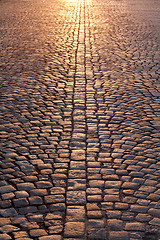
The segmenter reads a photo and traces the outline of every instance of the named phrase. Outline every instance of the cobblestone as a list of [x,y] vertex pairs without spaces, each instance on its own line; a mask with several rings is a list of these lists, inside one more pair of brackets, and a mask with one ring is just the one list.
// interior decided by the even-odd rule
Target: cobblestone
[[131,239],[129,238],[129,234],[127,232],[123,231],[113,231],[112,233],[112,230],[109,234],[109,240],[127,240]]
[[83,237],[85,233],[84,223],[81,223],[81,222],[77,224],[77,222],[69,222],[67,223],[66,223],[64,231],[64,237]]
[[85,204],[86,202],[85,191],[68,191],[67,194],[67,204],[74,205]]
[[0,0],[1,35],[0,114],[0,140],[1,144],[0,159],[0,239],[5,240],[9,239],[60,240],[97,239],[112,240],[121,239],[126,240],[151,239],[158,240],[160,236],[160,185],[159,181],[160,171],[160,157],[159,130],[160,116],[159,112],[160,82],[159,47],[160,35],[159,31],[160,23],[159,19],[160,3],[156,0],[111,0],[107,1],[95,0],[58,1],[54,0],[13,0]]
[[0,237],[1,240],[8,240],[12,239],[11,236],[10,236],[7,234],[1,234]]
[[67,213],[66,220],[69,222],[85,222],[85,210],[83,206],[68,206],[67,209]]
[[145,231],[145,224],[137,222],[132,222],[134,223],[126,223],[125,230],[134,231]]
[[30,236],[33,237],[38,237],[46,235],[46,231],[43,229],[34,229],[30,230]]
[[110,231],[118,231],[123,229],[123,221],[115,219],[112,219],[108,220],[108,226]]

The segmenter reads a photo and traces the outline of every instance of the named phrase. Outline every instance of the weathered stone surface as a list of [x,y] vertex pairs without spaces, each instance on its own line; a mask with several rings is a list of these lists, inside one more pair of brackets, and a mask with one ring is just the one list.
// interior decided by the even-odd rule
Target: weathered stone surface
[[102,218],[102,214],[101,211],[97,210],[92,210],[94,211],[87,211],[87,217],[90,219],[99,219],[100,218],[101,219]]
[[0,221],[0,226],[2,226],[10,224],[11,221],[10,218],[4,218],[6,217],[2,218],[1,216]]
[[90,180],[89,182],[89,186],[92,188],[98,188],[96,187],[101,188],[104,186],[104,181],[100,180]]
[[134,231],[145,231],[145,224],[137,222],[132,222],[130,223],[126,223],[125,230]]
[[71,157],[71,159],[76,161],[79,160],[77,161],[81,161],[85,160],[85,151],[83,150],[72,150]]
[[38,196],[32,196],[34,197],[29,197],[28,199],[30,204],[33,205],[41,205],[43,202],[42,198]]
[[136,205],[131,205],[131,209],[130,207],[131,211],[135,212],[144,213],[146,213],[148,211],[148,207],[146,206],[138,205],[134,204]]
[[160,226],[160,219],[158,218],[153,218],[149,223],[149,224],[157,226]]
[[68,191],[67,194],[67,204],[71,205],[75,205],[84,204],[86,203],[86,195],[85,191]]
[[3,233],[9,233],[14,232],[20,230],[19,228],[12,225],[4,225],[4,227],[3,225],[1,229]]
[[36,237],[45,236],[47,234],[45,230],[43,229],[33,229],[31,230],[30,231],[30,236],[35,238]]
[[43,196],[47,195],[47,190],[45,189],[36,189],[29,191],[29,192],[31,196]]
[[51,183],[47,181],[37,181],[36,184],[37,188],[43,189],[44,187],[44,189],[49,188],[51,188],[53,186],[52,183]]
[[69,222],[85,222],[85,210],[83,206],[68,206],[67,208],[67,212],[66,221]]
[[28,214],[27,217],[30,222],[37,222],[42,223],[44,220],[43,214],[37,213],[38,214],[34,213],[30,213],[32,214]]
[[1,194],[6,193],[12,192],[16,190],[13,186],[9,185],[4,185],[6,186],[1,186],[0,188],[0,192]]
[[142,222],[146,222],[150,221],[152,217],[148,214],[144,214],[140,213],[136,216],[135,220],[138,221]]
[[111,230],[109,231],[119,231],[123,229],[123,221],[115,219],[110,219],[106,222],[109,224],[107,224],[109,229]]
[[148,213],[152,216],[159,218],[160,218],[160,209],[150,208],[148,211]]
[[2,209],[0,210],[0,214],[4,217],[13,217],[19,214],[17,212],[14,208],[9,208],[7,209]]
[[53,223],[53,227],[52,225],[48,227],[49,233],[50,234],[61,234],[63,230],[63,226],[62,223],[58,224],[58,225]]
[[129,205],[126,203],[115,203],[115,209],[121,210],[125,210],[129,208]]
[[106,213],[108,219],[120,219],[122,213],[120,212],[122,211],[114,210],[107,210]]
[[27,199],[25,198],[17,198],[19,199],[14,199],[13,202],[16,208],[17,207],[24,207],[29,205],[29,203]]
[[64,237],[83,237],[85,233],[85,227],[84,223],[80,222],[77,225],[77,222],[67,222],[65,225],[64,233]]
[[89,230],[91,228],[105,228],[105,225],[104,220],[94,219],[89,219],[88,222],[88,226]]
[[11,236],[10,236],[7,234],[1,234],[0,237],[1,240],[8,240],[12,239]]
[[16,231],[18,232],[14,232],[13,234],[16,240],[18,238],[24,239],[23,238],[29,237],[28,233],[25,231]]
[[21,190],[28,191],[34,189],[35,187],[33,183],[21,183],[17,184],[17,186],[18,190],[23,191]]
[[89,239],[106,239],[107,236],[106,233],[105,229],[97,228],[92,228],[94,229],[89,229],[88,231],[88,235]]
[[15,194],[16,198],[22,198],[29,197],[29,195],[27,191],[16,191]]
[[26,231],[30,230],[37,229],[39,228],[39,225],[35,222],[26,222],[28,221],[20,223],[20,227],[21,226],[23,230],[28,230]]
[[129,239],[129,234],[125,231],[110,231],[109,236],[109,240],[129,240],[130,238]]
[[40,237],[39,236],[39,240],[62,240],[62,236],[58,235],[51,235],[47,236],[48,235]]
[[122,184],[122,188],[127,189],[134,189],[134,190],[138,188],[139,186],[139,184],[131,182],[126,182]]
[[47,204],[56,203],[61,202],[59,203],[65,202],[65,200],[64,195],[48,195],[44,197],[44,202]]
[[122,183],[120,182],[122,181],[105,181],[105,188],[118,188],[119,189]]
[[86,190],[86,180],[84,179],[69,179],[68,182],[68,190]]

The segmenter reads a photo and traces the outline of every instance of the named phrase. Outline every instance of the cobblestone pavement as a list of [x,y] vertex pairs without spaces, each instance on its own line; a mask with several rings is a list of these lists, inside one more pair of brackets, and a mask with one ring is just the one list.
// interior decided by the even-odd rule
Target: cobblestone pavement
[[0,224],[0,240],[20,239],[51,240],[105,239],[112,240],[156,240],[160,239],[160,107],[159,52],[160,34],[160,0],[154,0],[14,0],[0,0],[1,32],[1,115],[1,150],[0,191],[1,195]]

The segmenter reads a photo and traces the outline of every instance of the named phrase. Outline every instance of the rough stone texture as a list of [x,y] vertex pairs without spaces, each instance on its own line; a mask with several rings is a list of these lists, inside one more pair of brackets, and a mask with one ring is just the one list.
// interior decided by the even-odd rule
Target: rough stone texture
[[126,223],[125,230],[134,231],[145,231],[145,224],[137,222],[133,222],[131,223]]
[[91,239],[106,239],[107,236],[106,233],[105,229],[95,228],[91,229],[89,229],[88,232],[88,238]]
[[12,239],[11,236],[10,236],[7,234],[0,234],[0,239],[3,240],[8,240]]
[[30,230],[30,236],[36,238],[34,237],[38,237],[43,236],[47,234],[45,230],[43,229],[34,229]]
[[39,237],[39,240],[62,240],[62,236],[58,235],[51,235],[49,236],[45,236]]
[[129,239],[129,234],[127,232],[123,231],[110,231],[109,236],[109,238],[107,239],[112,240],[129,240],[130,238]]
[[54,0],[0,0],[1,31],[0,100],[0,195],[0,239],[46,240],[51,239],[61,240],[94,239],[124,239],[137,240],[149,237],[157,240],[160,236],[160,185],[159,181],[160,171],[160,121],[159,106],[160,92],[159,65],[160,53],[159,49],[160,35],[160,2],[156,0],[111,0],[107,1],[97,0],[58,1]]
[[17,227],[12,225],[4,225],[3,227],[2,225],[1,231],[4,233],[8,233],[15,232],[19,230],[21,230]]
[[79,222],[77,225],[77,222],[67,222],[65,225],[64,233],[64,237],[83,237],[85,233],[85,227],[84,223]]
[[111,232],[112,231],[119,231],[123,229],[123,221],[114,219],[110,219],[109,221],[108,219],[108,226]]
[[67,211],[66,215],[67,213],[66,221],[71,222],[84,222],[85,220],[85,210],[83,206],[69,206],[68,208],[67,206]]
[[68,191],[67,194],[67,204],[74,205],[85,204],[86,202],[86,196],[85,191]]

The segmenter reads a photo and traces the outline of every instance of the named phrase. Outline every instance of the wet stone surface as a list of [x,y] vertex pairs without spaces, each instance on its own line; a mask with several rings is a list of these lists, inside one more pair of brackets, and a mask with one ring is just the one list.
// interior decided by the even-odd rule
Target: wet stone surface
[[160,22],[160,2],[156,0],[111,0],[107,1],[99,0],[65,0],[60,1],[52,0],[0,0],[1,32],[0,115],[0,136],[1,140],[0,169],[0,240],[7,240],[63,240],[91,239],[122,240],[160,240],[160,107],[160,85],[159,72],[160,53],[159,48],[160,36],[159,32]]

